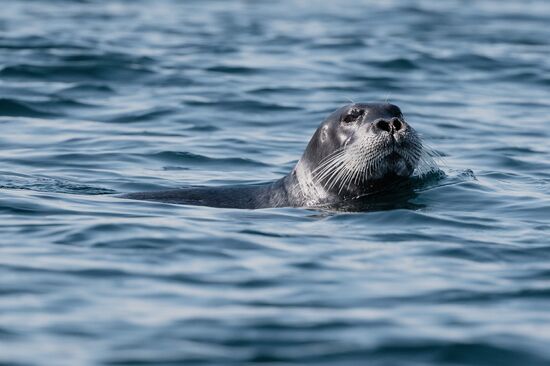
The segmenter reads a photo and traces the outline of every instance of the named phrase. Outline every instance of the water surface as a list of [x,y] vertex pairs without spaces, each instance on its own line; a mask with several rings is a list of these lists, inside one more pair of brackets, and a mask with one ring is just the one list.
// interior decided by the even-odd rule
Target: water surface
[[[0,363],[12,365],[192,365],[550,365],[550,154],[548,113],[550,105],[550,5],[545,1],[338,1],[330,5],[320,1],[71,1],[3,0],[0,21]],[[321,119],[348,101],[393,101],[433,149],[445,157],[440,166],[445,176],[424,181],[408,194],[382,197],[361,213],[287,208],[253,210],[224,209],[121,200],[114,193],[192,186],[266,182],[283,176],[293,167]]]

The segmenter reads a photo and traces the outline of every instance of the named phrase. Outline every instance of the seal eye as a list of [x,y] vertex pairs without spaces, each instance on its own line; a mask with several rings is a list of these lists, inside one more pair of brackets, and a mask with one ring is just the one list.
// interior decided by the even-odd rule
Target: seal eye
[[342,121],[345,123],[350,123],[356,120],[364,114],[364,110],[358,109],[352,109],[343,119]]

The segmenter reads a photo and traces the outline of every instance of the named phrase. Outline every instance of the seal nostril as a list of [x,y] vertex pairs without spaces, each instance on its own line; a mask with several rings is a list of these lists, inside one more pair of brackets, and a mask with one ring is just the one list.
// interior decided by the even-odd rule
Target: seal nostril
[[385,131],[390,132],[391,128],[388,122],[384,120],[380,120],[375,123],[376,127],[380,129]]
[[401,121],[399,119],[395,118],[392,121],[392,125],[396,132],[402,129],[403,125]]

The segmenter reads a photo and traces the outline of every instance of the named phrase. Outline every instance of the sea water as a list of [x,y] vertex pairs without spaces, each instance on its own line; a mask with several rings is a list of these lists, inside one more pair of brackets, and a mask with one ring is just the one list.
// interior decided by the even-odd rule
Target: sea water
[[[0,365],[550,365],[550,4],[545,0],[507,1],[206,1],[1,0],[0,15]],[[265,182],[280,178],[292,169],[319,123],[333,110],[350,102],[394,102],[439,158],[440,175],[427,177],[407,195],[388,194],[360,212],[289,208],[238,210],[122,200],[115,194],[195,185],[210,186]]]

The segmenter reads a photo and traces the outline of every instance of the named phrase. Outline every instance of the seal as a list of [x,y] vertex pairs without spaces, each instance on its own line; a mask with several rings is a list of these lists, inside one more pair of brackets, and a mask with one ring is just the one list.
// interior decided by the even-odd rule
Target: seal
[[311,138],[301,158],[289,174],[274,182],[254,185],[239,185],[216,187],[192,187],[161,191],[132,193],[119,196],[123,198],[171,203],[231,208],[255,209],[273,207],[313,207],[337,205],[345,201],[368,195],[380,187],[385,187],[411,176],[420,163],[425,160],[425,152],[421,139],[417,133],[406,121],[399,107],[388,103],[353,103],[337,109],[322,122]]

